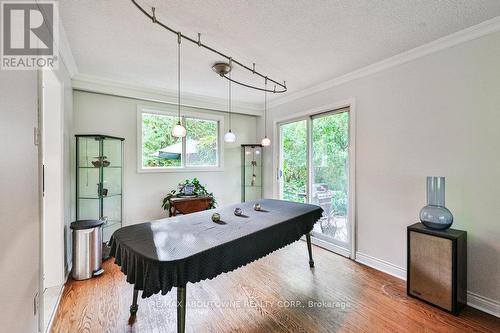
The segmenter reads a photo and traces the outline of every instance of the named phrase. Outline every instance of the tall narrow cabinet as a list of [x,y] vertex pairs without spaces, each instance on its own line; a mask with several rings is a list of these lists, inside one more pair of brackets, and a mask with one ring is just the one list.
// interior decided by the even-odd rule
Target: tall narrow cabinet
[[262,198],[263,185],[262,176],[263,148],[261,144],[241,144],[242,157],[241,186],[242,186],[241,195],[241,201],[243,202],[260,199]]
[[[77,220],[93,219],[104,221],[103,228],[103,244],[108,242],[113,232],[122,226],[122,198],[123,168],[123,138],[104,135],[98,135],[91,134],[87,135],[76,135],[76,214]],[[103,257],[107,259],[108,253],[105,246],[103,249]]]
[[407,294],[424,301],[456,315],[466,305],[467,289],[467,231],[453,229],[441,230],[433,230],[426,227],[420,222],[407,227]]

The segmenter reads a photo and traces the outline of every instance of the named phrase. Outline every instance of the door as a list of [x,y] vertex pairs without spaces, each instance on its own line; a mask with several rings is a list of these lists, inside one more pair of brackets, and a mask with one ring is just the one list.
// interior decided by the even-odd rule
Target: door
[[285,200],[310,203],[318,205],[323,208],[323,216],[315,225],[312,234],[314,242],[346,256],[351,256],[352,246],[352,219],[349,213],[352,199],[349,192],[350,146],[350,116],[349,107],[315,115],[279,124],[279,167],[278,172],[279,198]]
[[39,251],[40,203],[39,181],[38,166],[41,162],[38,156],[39,139],[38,132],[39,124],[37,114],[37,72],[33,70],[0,70],[0,132],[2,136],[0,143],[1,158],[0,169],[0,219],[2,227],[0,234],[0,263],[1,267],[0,280],[2,287],[0,291],[0,298],[2,305],[0,316],[1,332],[37,332],[39,288],[37,277],[39,270]]
[[309,202],[321,206],[324,212],[322,217],[315,225],[312,235],[342,248],[350,253],[351,229],[348,216],[349,208],[349,113],[347,108],[311,117],[311,194]]

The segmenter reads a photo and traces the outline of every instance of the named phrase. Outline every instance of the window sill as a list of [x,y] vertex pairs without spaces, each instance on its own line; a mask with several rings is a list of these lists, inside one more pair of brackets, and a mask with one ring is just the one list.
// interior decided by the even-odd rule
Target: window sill
[[139,168],[136,173],[182,173],[203,172],[222,172],[224,171],[224,167],[187,167],[182,168]]

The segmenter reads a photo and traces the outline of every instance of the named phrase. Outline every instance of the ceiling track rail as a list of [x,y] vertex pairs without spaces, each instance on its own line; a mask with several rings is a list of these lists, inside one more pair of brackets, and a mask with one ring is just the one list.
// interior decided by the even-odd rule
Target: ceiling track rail
[[147,12],[136,0],[130,0],[134,5],[155,24],[156,24],[171,32],[179,37],[210,51],[226,59],[230,68],[235,64],[249,71],[265,80],[265,83],[269,83],[274,84],[273,89],[264,88],[241,82],[230,78],[228,74],[230,70],[227,72],[218,72],[219,75],[230,81],[248,88],[273,93],[283,93],[287,91],[286,82],[280,83],[255,70],[255,62],[251,68],[229,56],[201,42],[201,34],[198,32],[198,39],[196,40],[185,35],[180,32],[175,30],[158,20],[155,14],[155,7],[152,7],[152,13]]

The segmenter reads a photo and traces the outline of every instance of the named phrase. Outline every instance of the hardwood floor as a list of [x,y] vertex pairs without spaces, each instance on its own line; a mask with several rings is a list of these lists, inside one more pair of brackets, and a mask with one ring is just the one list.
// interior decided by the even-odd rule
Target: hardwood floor
[[[404,281],[339,256],[317,247],[312,247],[316,268],[309,270],[306,243],[299,241],[264,258],[232,272],[220,275],[216,278],[187,286],[187,297],[186,332],[411,332],[500,332],[500,319],[468,307],[457,318],[407,296]],[[176,289],[164,296],[156,295],[147,299],[139,299],[139,308],[135,322],[129,322],[129,307],[132,301],[133,287],[125,281],[125,277],[112,260],[104,262],[105,273],[99,277],[84,281],[68,281],[52,326],[52,332],[176,332]]]

